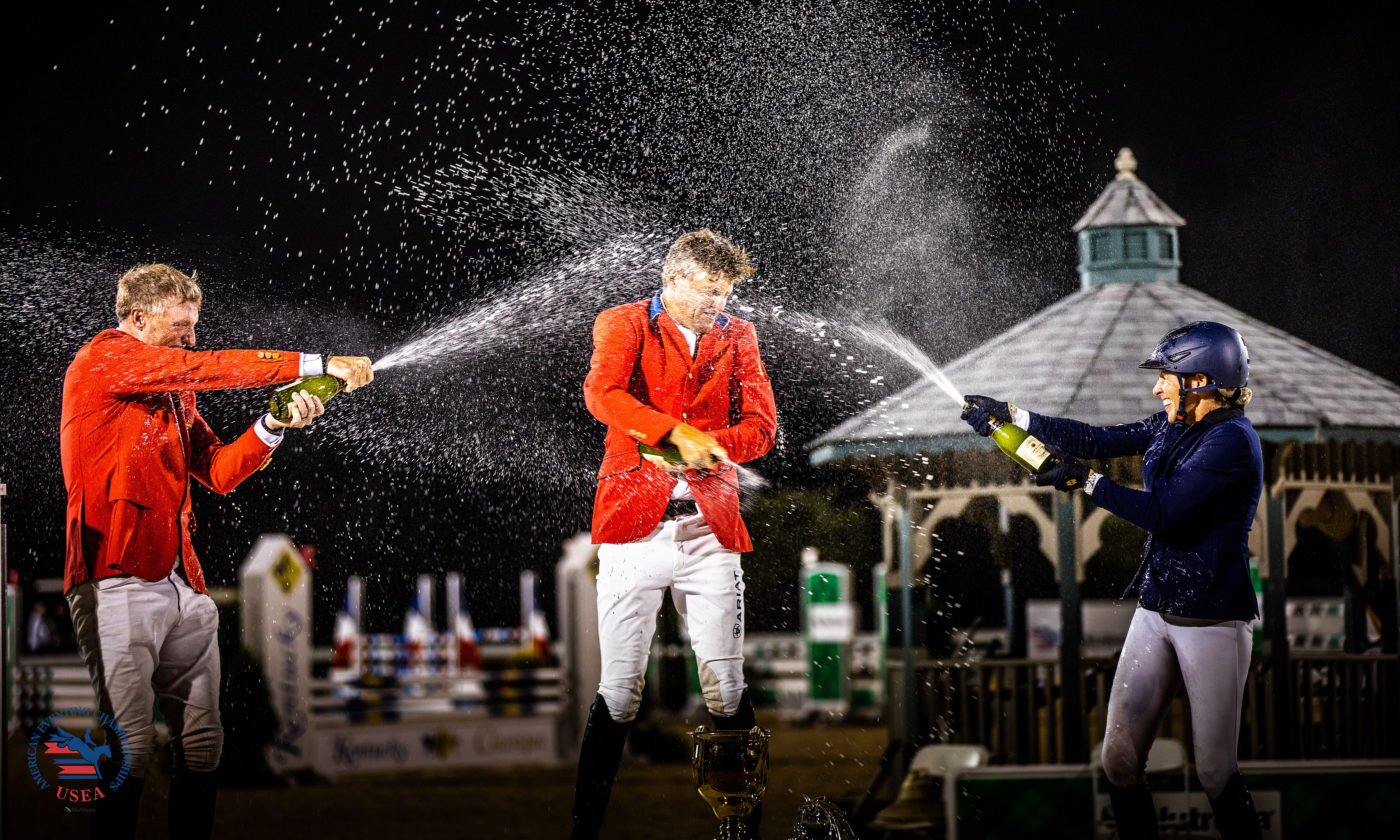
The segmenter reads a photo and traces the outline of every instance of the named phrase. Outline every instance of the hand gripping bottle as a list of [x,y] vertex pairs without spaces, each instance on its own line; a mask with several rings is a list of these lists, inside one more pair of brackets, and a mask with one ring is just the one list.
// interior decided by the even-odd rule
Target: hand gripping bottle
[[685,461],[680,454],[679,448],[674,444],[667,443],[658,448],[646,444],[639,441],[637,445],[642,458],[663,469],[679,470],[684,468]]
[[345,384],[343,380],[329,374],[321,374],[301,378],[276,390],[269,399],[269,410],[276,420],[286,423],[291,421],[293,401],[293,394],[303,390],[314,396],[319,397],[323,404],[328,402],[334,397],[343,391]]
[[1032,474],[1044,472],[1058,465],[1059,461],[1046,446],[1026,430],[1010,422],[1003,422],[993,417],[989,419],[992,439],[1005,454]]

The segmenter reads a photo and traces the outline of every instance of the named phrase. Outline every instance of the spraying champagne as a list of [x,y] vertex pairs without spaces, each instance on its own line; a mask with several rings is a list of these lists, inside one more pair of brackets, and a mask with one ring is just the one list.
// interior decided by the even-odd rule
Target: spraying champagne
[[[1059,459],[1055,457],[1045,445],[1026,430],[1010,422],[1004,422],[992,416],[988,421],[991,431],[991,437],[1005,454],[1032,474],[1037,474],[1053,468],[1059,463]],[[965,402],[964,408],[973,408],[972,402]]]

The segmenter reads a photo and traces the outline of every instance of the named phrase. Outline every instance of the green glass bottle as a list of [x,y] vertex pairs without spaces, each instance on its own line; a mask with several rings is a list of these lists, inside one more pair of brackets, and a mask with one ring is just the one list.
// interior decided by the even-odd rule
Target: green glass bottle
[[989,424],[993,430],[991,436],[1001,450],[1014,461],[1033,474],[1043,472],[1056,466],[1059,461],[1046,446],[1026,430],[1012,423],[999,421],[991,417]]
[[644,459],[651,461],[664,469],[669,467],[675,469],[684,468],[685,462],[681,456],[678,447],[673,444],[665,444],[660,448],[653,447],[642,442],[638,442],[638,451]]
[[344,390],[345,382],[331,374],[321,374],[302,378],[276,389],[269,399],[269,410],[274,418],[281,422],[290,422],[292,417],[293,394],[303,390],[314,396],[319,397],[323,404],[328,402]]

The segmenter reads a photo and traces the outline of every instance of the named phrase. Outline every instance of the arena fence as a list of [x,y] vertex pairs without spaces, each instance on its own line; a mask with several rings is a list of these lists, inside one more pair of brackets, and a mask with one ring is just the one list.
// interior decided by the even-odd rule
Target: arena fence
[[458,714],[468,716],[511,717],[558,714],[562,709],[562,670],[537,664],[526,667],[510,667],[510,659],[518,656],[519,644],[482,645],[483,667],[459,667],[453,660],[457,657],[458,637],[453,633],[433,633],[424,643],[405,641],[400,634],[362,634],[359,638],[368,661],[384,664],[357,668],[352,675],[332,674],[333,655],[332,648],[313,648],[309,708],[315,720],[349,723],[367,723],[406,720],[426,716]]
[[562,709],[562,672],[552,661],[547,640],[531,630],[511,627],[501,638],[487,630],[477,634],[466,615],[455,614],[446,633],[430,627],[432,577],[422,578],[402,634],[363,634],[351,619],[344,628],[338,619],[333,648],[311,648],[310,592],[312,572],[285,535],[262,535],[240,569],[240,621],[243,646],[260,661],[279,729],[265,755],[274,772],[290,775],[308,771],[328,778],[348,773],[499,764],[560,764],[559,726]]
[[79,655],[71,654],[29,655],[13,660],[15,666],[9,670],[14,686],[11,698],[13,705],[13,719],[19,728],[27,733],[56,710],[74,707],[92,707],[94,697],[92,681],[86,666]]
[[[811,643],[799,633],[748,633],[744,639],[745,679],[756,707],[774,710],[782,719],[793,722],[804,722],[819,719],[855,720],[876,720],[883,714],[884,694],[881,679],[880,640],[874,633],[856,633],[851,643],[840,650],[840,677],[845,683],[846,702],[840,705],[814,703],[814,662],[822,664],[820,657],[829,655],[822,651],[814,651]],[[698,684],[691,689],[698,695]]]
[[[915,663],[917,677],[914,743],[972,743],[987,746],[997,764],[1045,764],[1070,762],[1072,753],[1084,754],[1103,739],[1107,702],[1117,658],[1085,659],[1080,676],[1081,709],[1064,710],[1060,661],[1042,659],[920,660]],[[1278,678],[1267,656],[1254,655],[1245,692],[1240,743],[1241,759],[1371,759],[1400,757],[1400,724],[1393,713],[1400,682],[1400,658],[1393,654],[1309,654],[1291,655],[1286,679],[1291,705],[1280,708],[1275,702],[1274,680]],[[1190,703],[1182,692],[1170,705],[1160,735],[1181,739],[1191,749]],[[1078,714],[1089,740],[1078,751],[1066,749],[1064,714]],[[900,698],[901,662],[890,661],[891,697]],[[903,715],[891,714],[895,724]]]

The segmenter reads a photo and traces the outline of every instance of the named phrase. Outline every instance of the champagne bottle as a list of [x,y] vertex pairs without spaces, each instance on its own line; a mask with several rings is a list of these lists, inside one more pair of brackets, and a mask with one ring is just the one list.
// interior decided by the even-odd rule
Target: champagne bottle
[[989,418],[989,424],[992,430],[991,437],[1000,449],[1014,461],[1033,474],[1043,472],[1056,466],[1059,461],[1046,446],[1026,430],[1010,422],[1003,422],[995,418]]
[[674,469],[684,468],[685,460],[681,457],[678,446],[672,444],[665,444],[659,449],[638,441],[638,449],[643,459],[650,461],[663,469],[669,468]]
[[293,394],[303,390],[314,396],[319,397],[323,404],[328,402],[343,390],[345,385],[344,381],[330,374],[321,374],[302,378],[281,387],[272,394],[269,400],[269,409],[274,418],[281,422],[290,422],[292,417]]

